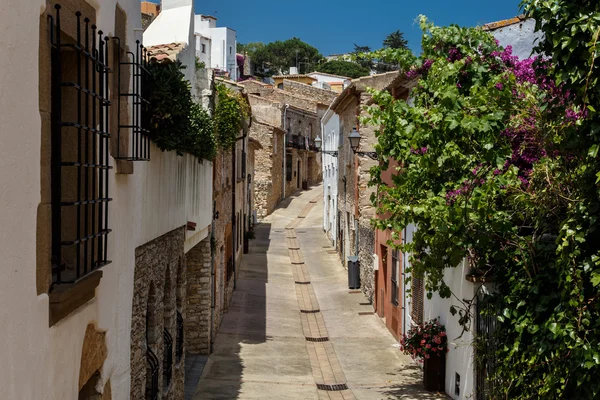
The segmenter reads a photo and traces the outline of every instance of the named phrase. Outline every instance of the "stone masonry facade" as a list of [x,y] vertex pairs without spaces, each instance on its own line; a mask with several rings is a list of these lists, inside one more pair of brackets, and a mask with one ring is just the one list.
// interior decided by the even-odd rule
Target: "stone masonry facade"
[[184,327],[185,348],[189,353],[206,355],[210,353],[211,331],[210,323],[211,311],[211,271],[212,267],[211,258],[211,236],[209,236],[192,248],[186,255],[186,273],[187,277],[186,294],[186,315]]
[[[130,399],[135,400],[144,400],[151,383],[147,349],[152,351],[158,360],[158,378],[159,398],[178,400],[183,399],[184,389],[184,375],[185,355],[178,360],[176,359],[177,337],[177,311],[181,314],[185,322],[186,313],[185,306],[186,286],[184,246],[185,228],[181,227],[163,235],[137,248],[135,252],[134,287],[131,334],[131,382]],[[165,330],[170,334],[173,340],[172,355],[172,378],[169,386],[163,381],[163,363],[166,358],[165,349]]]

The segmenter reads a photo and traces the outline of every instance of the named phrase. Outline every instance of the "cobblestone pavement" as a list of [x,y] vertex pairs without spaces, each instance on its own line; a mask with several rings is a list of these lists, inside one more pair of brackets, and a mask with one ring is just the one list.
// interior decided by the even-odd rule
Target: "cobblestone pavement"
[[314,187],[285,201],[276,211],[256,227],[256,239],[252,241],[249,254],[245,255],[232,304],[221,326],[215,342],[214,352],[209,358],[192,399],[360,399],[443,399],[447,397],[422,391],[421,371],[410,359],[399,352],[396,341],[376,315],[361,293],[347,289],[347,273],[336,254],[330,254],[331,247],[322,230],[323,207],[320,187]]

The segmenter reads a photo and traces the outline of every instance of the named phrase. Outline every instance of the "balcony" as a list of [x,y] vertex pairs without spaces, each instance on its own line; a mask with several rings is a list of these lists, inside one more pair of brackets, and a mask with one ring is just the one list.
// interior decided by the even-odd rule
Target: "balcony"
[[304,136],[300,135],[288,134],[286,137],[286,148],[295,148],[301,150],[306,150],[317,151],[314,141],[314,139],[310,139]]

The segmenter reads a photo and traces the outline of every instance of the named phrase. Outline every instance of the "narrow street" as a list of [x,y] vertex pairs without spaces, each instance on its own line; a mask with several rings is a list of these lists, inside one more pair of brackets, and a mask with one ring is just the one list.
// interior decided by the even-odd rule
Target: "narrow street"
[[251,242],[250,253],[244,259],[231,306],[223,321],[214,346],[214,351],[208,360],[192,399],[423,399],[443,398],[423,391],[420,371],[409,357],[402,355],[398,349],[397,342],[384,326],[360,292],[348,290],[346,272],[322,231],[322,186],[317,186],[283,202],[280,207],[255,228],[257,238]]

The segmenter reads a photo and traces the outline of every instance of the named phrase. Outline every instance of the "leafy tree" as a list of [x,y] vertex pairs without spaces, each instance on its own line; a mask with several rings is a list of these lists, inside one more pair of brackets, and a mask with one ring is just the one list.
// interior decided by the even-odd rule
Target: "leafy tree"
[[245,44],[239,43],[238,41],[236,48],[236,52],[240,54],[247,54],[252,58],[254,54],[258,49],[262,48],[266,45],[265,44],[261,42],[252,42]]
[[371,70],[373,67],[373,61],[366,55],[372,52],[370,46],[360,46],[355,43],[354,45],[354,49],[351,53],[353,59],[360,65],[364,68]]
[[370,74],[370,70],[367,68],[365,68],[358,64],[353,62],[340,60],[333,60],[322,64],[318,66],[317,71],[354,78],[358,78],[363,76],[367,76]]
[[408,42],[404,38],[404,34],[399,29],[389,34],[383,42],[383,48],[400,49],[408,49]]
[[271,76],[288,71],[290,67],[298,65],[300,73],[306,73],[311,71],[324,59],[317,49],[310,45],[295,37],[284,41],[277,41],[269,43],[263,46],[255,46],[250,54],[256,66],[256,74],[259,76]]

